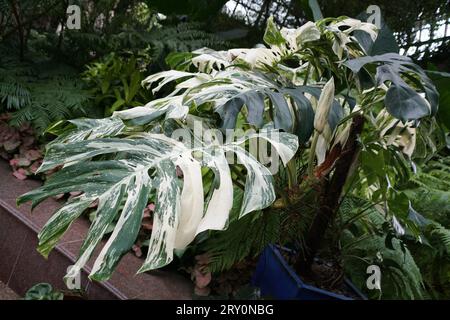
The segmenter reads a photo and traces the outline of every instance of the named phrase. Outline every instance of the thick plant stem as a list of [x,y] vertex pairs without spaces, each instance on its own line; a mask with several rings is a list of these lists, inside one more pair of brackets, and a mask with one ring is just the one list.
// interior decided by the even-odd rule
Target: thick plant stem
[[316,149],[319,136],[320,135],[318,131],[315,131],[314,134],[311,145],[310,150],[310,152],[308,162],[308,167],[307,171],[308,177],[312,178],[314,173],[315,152]]
[[336,162],[334,172],[331,178],[324,178],[319,183],[319,189],[318,206],[317,211],[305,240],[304,250],[297,257],[295,268],[301,274],[310,274],[313,261],[321,244],[327,229],[334,219],[339,208],[340,198],[350,170],[359,150],[358,138],[363,129],[364,121],[363,115],[359,114],[353,118],[349,136],[340,156]]
[[288,179],[288,186],[290,189],[296,187],[298,184],[297,173],[297,169],[295,160],[291,160],[287,165]]

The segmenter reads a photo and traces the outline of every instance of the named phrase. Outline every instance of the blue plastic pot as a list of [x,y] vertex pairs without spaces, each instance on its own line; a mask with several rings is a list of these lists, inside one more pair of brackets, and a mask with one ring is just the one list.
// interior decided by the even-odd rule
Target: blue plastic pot
[[[292,250],[273,245],[268,245],[261,255],[252,279],[252,284],[260,289],[261,296],[284,300],[290,299],[291,300],[353,300],[353,298],[348,297],[318,288],[304,283],[283,257],[280,250],[288,252],[292,254]],[[346,278],[345,282],[349,290],[353,291],[354,295],[364,300],[368,299]]]

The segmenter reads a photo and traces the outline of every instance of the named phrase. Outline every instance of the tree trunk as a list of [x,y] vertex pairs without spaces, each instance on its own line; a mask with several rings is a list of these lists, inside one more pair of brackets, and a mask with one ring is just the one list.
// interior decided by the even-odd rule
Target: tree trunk
[[339,208],[340,198],[350,170],[359,150],[358,138],[363,129],[364,119],[363,115],[356,115],[353,119],[348,139],[339,157],[336,161],[334,172],[331,178],[322,178],[319,184],[318,208],[305,240],[304,251],[300,253],[297,257],[295,268],[300,274],[306,275],[311,274],[311,266],[324,237],[326,231],[330,224],[334,219]]
[[20,58],[21,62],[22,61],[24,60],[25,44],[25,37],[24,26],[23,26],[21,14],[19,4],[17,4],[15,0],[11,2],[12,11],[14,18],[15,18],[19,36]]

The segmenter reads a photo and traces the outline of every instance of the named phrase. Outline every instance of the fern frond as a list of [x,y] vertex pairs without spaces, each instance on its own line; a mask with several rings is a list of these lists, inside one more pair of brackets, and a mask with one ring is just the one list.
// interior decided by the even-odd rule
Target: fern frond
[[435,223],[432,224],[432,228],[430,232],[431,235],[436,237],[445,251],[448,256],[450,257],[450,230],[435,222]]
[[221,272],[229,269],[239,262],[248,257],[257,257],[269,243],[277,242],[279,238],[280,222],[280,215],[270,212],[257,212],[247,215],[240,219],[239,222],[232,222],[227,230],[214,233],[202,249],[206,251],[209,257],[210,262],[208,266],[211,272]]
[[[366,288],[366,283],[367,275],[366,270],[367,266],[373,264],[379,266],[382,274],[381,283],[381,294],[383,298],[394,299],[420,299],[424,297],[424,286],[421,272],[414,258],[406,244],[399,239],[393,238],[390,240],[391,244],[388,248],[386,244],[386,236],[383,230],[383,224],[385,220],[381,213],[366,200],[350,196],[345,198],[340,209],[340,214],[344,223],[366,208],[364,216],[360,216],[348,229],[344,230],[341,240],[343,248],[344,264],[346,272],[360,288]],[[370,291],[369,295],[375,293]]]
[[47,62],[37,63],[31,65],[26,63],[17,64],[15,60],[11,59],[6,59],[6,63],[2,56],[2,63],[4,67],[0,69],[0,108],[3,106],[7,110],[15,110],[10,123],[17,126],[29,121],[38,132],[44,131],[49,124],[59,120],[71,118],[84,112],[84,108],[87,104],[90,98],[86,91],[82,87],[82,82],[73,70],[62,65],[51,65]]

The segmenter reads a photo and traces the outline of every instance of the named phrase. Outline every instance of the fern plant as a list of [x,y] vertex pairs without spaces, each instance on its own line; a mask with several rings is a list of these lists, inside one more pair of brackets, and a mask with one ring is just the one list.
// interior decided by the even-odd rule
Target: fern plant
[[244,259],[255,259],[269,243],[278,243],[280,239],[281,216],[276,212],[256,212],[245,216],[239,220],[232,221],[225,231],[218,231],[213,233],[203,242],[194,249],[199,252],[206,252],[208,259],[208,270],[213,273],[219,273],[230,269],[238,263],[244,261]]
[[411,198],[414,206],[423,216],[421,225],[423,232],[423,237],[421,242],[410,241],[411,250],[422,272],[425,284],[430,297],[437,299],[446,299],[450,293],[450,284],[449,280],[450,264],[450,186],[448,182],[450,177],[450,161],[449,157],[439,156],[428,163],[413,176],[410,182],[406,187],[405,191]]
[[[420,299],[426,296],[422,273],[409,246],[403,240],[396,237],[394,230],[386,226],[386,221],[381,212],[370,202],[360,198],[350,196],[345,198],[340,209],[339,220],[343,223],[340,227],[341,233],[339,239],[343,257],[345,270],[355,284],[373,298],[394,299]],[[380,267],[381,275],[380,290],[366,290],[367,275],[366,270],[369,265],[376,265]]]
[[50,124],[57,121],[71,118],[87,114],[87,107],[90,100],[90,95],[83,87],[82,83],[74,71],[63,65],[56,65],[49,62],[45,62],[33,64],[22,62],[2,57],[2,67],[0,67],[0,101],[3,112],[12,112],[11,124],[18,126],[26,122],[30,122],[38,133],[42,133]]
[[203,31],[205,27],[198,23],[191,23],[183,22],[172,26],[171,25],[153,29],[149,34],[140,34],[139,36],[142,41],[149,44],[150,55],[153,61],[160,69],[164,69],[164,64],[165,58],[169,53],[184,52],[190,52],[204,47],[213,48],[220,48],[229,47],[229,44],[219,38],[216,35]]

